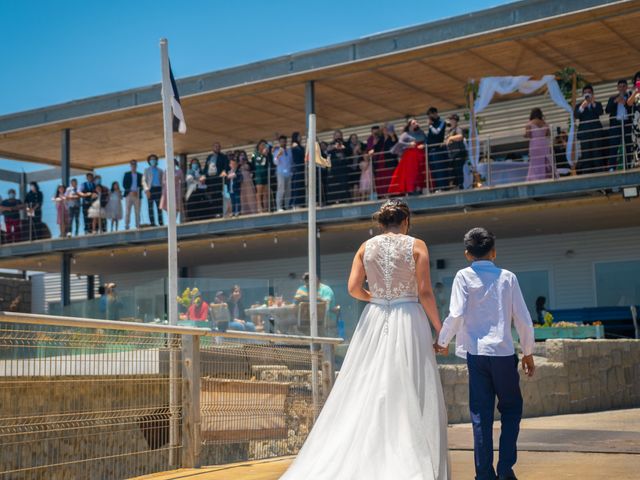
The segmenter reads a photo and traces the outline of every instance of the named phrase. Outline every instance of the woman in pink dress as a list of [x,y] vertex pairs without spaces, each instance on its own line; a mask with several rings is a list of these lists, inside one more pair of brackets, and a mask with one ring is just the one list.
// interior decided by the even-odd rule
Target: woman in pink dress
[[56,216],[56,222],[59,226],[60,230],[60,236],[61,238],[66,236],[69,226],[69,213],[65,193],[67,188],[63,185],[58,185],[55,196],[52,200],[55,202]]
[[242,150],[238,152],[237,157],[239,161],[239,167],[241,180],[240,193],[241,214],[244,215],[257,213],[257,206],[256,187],[254,183],[253,176],[246,152]]
[[525,134],[525,138],[529,138],[529,165],[527,181],[539,180],[551,178],[552,168],[551,164],[552,158],[549,127],[544,120],[543,114],[540,108],[533,108],[530,115],[530,120],[526,127]]

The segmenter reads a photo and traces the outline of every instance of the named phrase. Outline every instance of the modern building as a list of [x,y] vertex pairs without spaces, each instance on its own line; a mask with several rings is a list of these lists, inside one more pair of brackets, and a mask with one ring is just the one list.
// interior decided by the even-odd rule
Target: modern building
[[[245,147],[276,132],[304,131],[306,115],[316,113],[321,138],[329,138],[334,129],[366,135],[371,125],[392,122],[399,127],[408,114],[423,119],[426,108],[436,104],[444,116],[452,112],[467,114],[466,85],[487,76],[528,75],[537,78],[571,66],[593,83],[599,100],[614,94],[616,81],[640,70],[640,47],[635,28],[640,17],[640,1],[535,0],[518,2],[467,15],[370,36],[359,40],[178,80],[189,133],[175,137],[176,152],[184,159],[210,151],[212,141],[220,141],[225,149]],[[456,271],[465,264],[461,240],[466,229],[483,224],[498,235],[498,262],[517,273],[531,309],[537,296],[546,296],[549,308],[640,305],[640,255],[636,246],[640,233],[640,199],[634,197],[640,184],[640,170],[623,167],[612,171],[531,182],[519,180],[502,182],[496,177],[507,160],[513,168],[525,168],[509,155],[523,156],[528,148],[523,133],[531,107],[541,107],[553,127],[567,128],[567,115],[540,92],[534,95],[499,98],[483,113],[480,137],[488,166],[484,187],[409,197],[414,213],[412,232],[430,245],[433,283],[440,283],[442,304]],[[72,169],[79,172],[123,164],[163,150],[160,85],[154,85],[0,117],[0,156],[42,164],[67,183]],[[307,266],[306,209],[185,223],[178,225],[180,287],[197,286],[209,296],[239,283],[247,292],[247,302],[255,303],[271,293],[291,299]],[[0,247],[0,268],[61,274],[61,302],[70,304],[72,275],[100,276],[102,282],[115,282],[126,307],[122,316],[151,319],[164,315],[167,229],[159,227],[88,236],[10,244]],[[319,269],[323,282],[334,288],[348,332],[353,330],[361,306],[347,296],[346,283],[354,250],[375,232],[370,218],[380,201],[368,200],[323,207],[318,210]],[[2,179],[23,180],[8,171]]]

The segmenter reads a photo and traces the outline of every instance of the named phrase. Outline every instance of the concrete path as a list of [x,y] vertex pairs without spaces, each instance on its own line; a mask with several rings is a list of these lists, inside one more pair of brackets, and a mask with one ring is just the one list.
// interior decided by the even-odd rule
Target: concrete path
[[[523,420],[519,446],[520,451],[516,472],[520,480],[600,480],[606,478],[630,480],[640,478],[640,409],[547,417]],[[274,459],[198,469],[185,469],[142,477],[146,480],[277,480],[294,458],[292,457]],[[450,426],[449,431],[449,441],[451,452],[452,476],[453,480],[466,480],[474,478],[471,429],[469,424]]]

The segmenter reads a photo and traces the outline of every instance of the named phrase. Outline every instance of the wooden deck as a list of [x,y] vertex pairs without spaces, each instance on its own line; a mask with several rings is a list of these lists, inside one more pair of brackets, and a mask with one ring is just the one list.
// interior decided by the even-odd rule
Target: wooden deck
[[[599,480],[609,478],[629,480],[638,478],[637,471],[640,460],[640,409],[614,411],[527,419],[523,420],[519,444],[520,449],[516,470],[519,480],[549,479],[558,480]],[[271,459],[195,469],[183,469],[140,477],[136,480],[277,480],[287,469],[294,457],[282,457]],[[464,480],[474,478],[472,439],[470,425],[452,425],[448,431],[453,480]],[[498,434],[497,430],[493,436],[497,445]],[[500,428],[497,421],[495,427]]]

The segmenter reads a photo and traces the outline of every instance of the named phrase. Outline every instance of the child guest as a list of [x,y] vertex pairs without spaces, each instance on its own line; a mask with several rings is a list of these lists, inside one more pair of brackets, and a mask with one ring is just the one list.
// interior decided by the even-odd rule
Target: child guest
[[534,337],[533,325],[516,277],[513,273],[497,267],[494,263],[496,256],[495,237],[483,228],[474,228],[465,235],[465,255],[472,265],[458,272],[453,282],[449,316],[445,321],[435,347],[438,351],[446,350],[452,338],[456,335],[456,355],[467,359],[469,378],[469,404],[473,428],[476,480],[496,480],[496,471],[493,466],[493,444],[492,435],[495,401],[497,396],[502,426],[499,448],[499,460],[497,466],[497,479],[516,479],[513,469],[517,459],[517,449],[516,445],[523,408],[523,401],[519,385],[518,359],[515,353],[511,331],[512,321],[518,333],[523,353],[522,366],[526,375],[532,376],[535,369],[533,357]]

